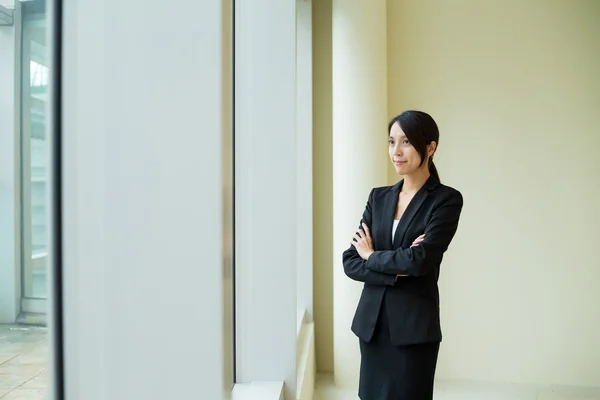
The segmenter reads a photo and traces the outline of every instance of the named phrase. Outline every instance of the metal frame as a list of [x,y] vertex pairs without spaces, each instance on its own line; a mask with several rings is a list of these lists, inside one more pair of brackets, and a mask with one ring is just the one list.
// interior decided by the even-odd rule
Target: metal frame
[[225,0],[223,4],[222,38],[223,58],[223,125],[222,167],[223,175],[222,179],[223,185],[223,273],[224,279],[223,296],[225,333],[224,344],[224,375],[225,383],[232,390],[236,380],[235,317],[235,207],[235,122],[234,118],[235,112],[235,96],[234,89],[235,85],[234,72],[235,64],[234,17],[235,0]]
[[48,245],[51,250],[48,266],[48,277],[50,281],[49,310],[49,322],[51,363],[50,368],[52,380],[51,392],[53,400],[64,400],[65,396],[63,321],[63,301],[62,268],[63,264],[62,187],[62,42],[62,29],[63,5],[62,0],[48,0],[48,44],[50,57],[49,108],[48,122],[46,130],[49,143],[49,163],[48,182],[51,194],[49,208],[50,231],[48,239]]
[[15,53],[15,78],[14,83],[15,103],[15,121],[14,125],[15,145],[14,151],[15,157],[14,165],[15,181],[15,211],[14,215],[15,237],[15,268],[16,272],[15,289],[19,299],[17,307],[17,319],[22,310],[23,286],[23,247],[22,224],[23,213],[22,172],[22,144],[21,137],[22,117],[21,108],[22,94],[21,90],[22,84],[22,72],[21,68],[22,50],[22,23],[21,14],[22,8],[20,0],[15,2],[14,17]]

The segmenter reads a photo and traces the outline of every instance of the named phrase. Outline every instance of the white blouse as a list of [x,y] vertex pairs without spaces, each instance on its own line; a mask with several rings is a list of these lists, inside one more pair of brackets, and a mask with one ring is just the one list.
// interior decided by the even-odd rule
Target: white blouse
[[395,219],[393,223],[392,234],[392,242],[393,242],[395,234],[396,231],[399,223],[399,220]]

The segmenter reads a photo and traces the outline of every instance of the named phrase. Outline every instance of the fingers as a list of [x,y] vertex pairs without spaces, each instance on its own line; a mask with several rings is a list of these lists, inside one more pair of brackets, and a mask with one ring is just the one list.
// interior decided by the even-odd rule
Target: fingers
[[361,226],[353,237],[353,239],[351,243],[356,246],[356,244],[362,241],[366,241],[366,242],[370,243],[371,240],[370,231],[368,227],[365,223],[362,223]]
[[364,223],[362,223],[362,226],[364,231],[369,238],[370,236],[370,230],[366,224]]
[[423,235],[421,235],[413,241],[413,242],[410,247],[414,247],[418,245],[424,241],[425,237],[424,233]]
[[359,235],[362,239],[366,239],[366,234],[363,230],[359,229],[357,231],[357,235]]
[[413,243],[419,243],[424,241],[425,237],[424,233],[423,235],[421,235],[414,240]]

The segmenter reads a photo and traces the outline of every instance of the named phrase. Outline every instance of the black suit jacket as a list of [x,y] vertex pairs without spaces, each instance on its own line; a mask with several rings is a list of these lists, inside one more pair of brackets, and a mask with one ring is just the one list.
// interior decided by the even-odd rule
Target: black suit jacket
[[[370,341],[374,332],[382,302],[386,301],[392,344],[403,345],[441,341],[442,337],[440,325],[438,279],[443,256],[456,232],[463,203],[462,194],[458,191],[442,184],[430,177],[422,188],[416,193],[401,217],[392,243],[392,228],[399,194],[403,184],[403,180],[393,186],[376,188],[371,191],[362,219],[370,229],[375,252],[366,261],[361,258],[352,244],[343,254],[343,264],[346,275],[355,280],[365,283],[352,324],[352,331],[364,341]],[[410,248],[412,243],[420,234],[425,234],[425,240],[420,245]],[[396,278],[397,273],[410,276]]]

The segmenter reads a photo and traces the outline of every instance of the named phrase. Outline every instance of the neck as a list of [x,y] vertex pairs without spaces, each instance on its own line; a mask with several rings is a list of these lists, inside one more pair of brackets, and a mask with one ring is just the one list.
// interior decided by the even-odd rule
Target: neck
[[404,181],[401,192],[413,194],[417,192],[425,183],[429,179],[430,175],[429,171],[426,169],[420,170],[412,174],[404,176]]

